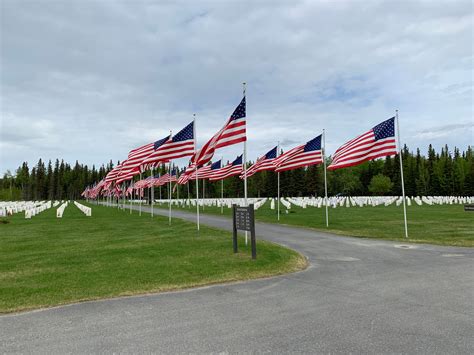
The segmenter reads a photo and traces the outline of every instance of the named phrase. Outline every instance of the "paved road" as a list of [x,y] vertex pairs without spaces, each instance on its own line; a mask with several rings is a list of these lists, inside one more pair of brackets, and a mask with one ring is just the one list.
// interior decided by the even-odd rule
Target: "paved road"
[[[411,249],[400,248],[396,243],[340,237],[302,229],[258,223],[257,234],[262,238],[286,245],[303,253],[310,259],[311,267],[305,271],[280,277],[235,284],[208,287],[181,292],[124,298],[85,303],[45,310],[0,317],[0,352],[43,353],[133,353],[153,352],[166,353],[349,353],[474,353],[474,309],[473,305],[474,287],[473,248],[445,248],[419,244]],[[202,222],[208,225],[229,229],[229,221],[220,217],[203,215]],[[194,221],[194,215],[182,212],[174,212],[175,216]]]

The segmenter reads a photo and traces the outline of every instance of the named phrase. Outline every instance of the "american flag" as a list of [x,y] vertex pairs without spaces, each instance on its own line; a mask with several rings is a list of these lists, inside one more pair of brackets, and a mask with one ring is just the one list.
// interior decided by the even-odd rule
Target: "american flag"
[[173,169],[171,173],[171,175],[168,173],[164,174],[159,180],[159,185],[163,185],[172,182],[176,182],[177,180],[176,173],[176,169]]
[[190,180],[194,180],[197,178],[196,177],[201,180],[203,179],[207,179],[213,176],[218,169],[221,169],[221,160],[218,161],[213,163],[202,167],[197,170],[197,173],[195,170],[191,175]]
[[294,148],[291,150],[283,154],[276,159],[276,167],[275,171],[279,172],[296,169],[302,167],[319,164],[322,163],[322,154],[321,143],[322,135],[320,135],[304,144]]
[[244,97],[222,129],[217,132],[207,143],[192,156],[191,161],[194,164],[199,166],[205,164],[211,160],[214,154],[216,149],[246,141],[246,99]]
[[240,155],[231,163],[220,169],[214,171],[214,172],[209,178],[210,181],[216,181],[224,179],[232,176],[239,175],[242,173],[243,169],[242,159],[242,155]]
[[395,117],[393,117],[377,125],[367,132],[349,141],[336,150],[335,154],[332,158],[332,162],[328,167],[329,170],[333,170],[360,164],[366,161],[385,156],[392,156],[397,154],[397,149],[395,139]]
[[106,175],[105,180],[105,188],[107,188],[115,181],[121,170],[123,162],[121,163],[120,163],[115,167]]
[[194,140],[194,120],[175,135],[152,153],[143,161],[142,166],[147,167],[163,162],[167,162],[171,160],[193,155],[195,153]]
[[182,185],[187,183],[190,179],[191,175],[194,171],[195,169],[195,165],[191,164],[186,168],[186,169],[184,173],[181,174],[177,181],[178,184]]
[[[277,154],[277,147],[275,147],[272,149],[263,156],[257,159],[257,160],[252,166],[247,169],[246,176],[249,177],[253,175],[258,172],[266,170],[274,170],[275,168],[274,162],[276,158]],[[242,176],[241,174],[240,178],[244,178],[243,174]]]
[[129,180],[142,171],[141,166],[144,160],[151,154],[166,142],[170,137],[168,136],[164,138],[153,143],[150,143],[130,151],[127,160],[124,162],[120,173],[116,180],[116,183],[119,184],[124,181]]

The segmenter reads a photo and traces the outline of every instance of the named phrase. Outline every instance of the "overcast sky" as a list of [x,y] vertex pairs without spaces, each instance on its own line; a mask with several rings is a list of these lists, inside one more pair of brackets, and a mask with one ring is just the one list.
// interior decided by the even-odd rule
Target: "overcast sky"
[[[192,120],[193,112],[197,115],[198,147],[220,128],[242,98],[242,81],[247,82],[248,157],[252,160],[270,149],[280,140],[283,150],[307,141],[326,130],[327,152],[332,153],[341,144],[400,111],[401,140],[414,150],[419,147],[424,151],[431,142],[437,149],[446,143],[464,149],[473,142],[473,10],[471,1],[251,1],[65,1],[1,0],[1,112],[0,173],[15,169],[25,160],[32,166],[40,157],[46,160],[60,158],[73,163],[76,159],[89,165],[124,159],[130,149],[164,137],[171,129],[175,132]],[[242,144],[216,152],[231,161],[242,149]]]

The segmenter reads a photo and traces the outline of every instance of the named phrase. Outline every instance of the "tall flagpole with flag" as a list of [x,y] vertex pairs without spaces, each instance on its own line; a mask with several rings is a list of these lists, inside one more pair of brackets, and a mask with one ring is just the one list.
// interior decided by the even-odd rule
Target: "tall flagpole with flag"
[[[280,172],[277,172],[277,220],[280,221]],[[280,154],[280,143],[278,140],[277,149],[277,158]]]
[[[200,228],[200,224],[199,205],[199,194],[198,175],[198,168],[197,163],[195,167],[196,171],[196,195],[197,221],[197,231],[199,235]],[[197,153],[197,146],[196,127],[196,114],[193,114],[193,120],[194,122],[193,127],[194,133],[193,131],[194,141],[195,150]]]
[[400,136],[399,119],[398,110],[396,110],[396,124],[397,128],[398,146],[399,153],[400,171],[401,176],[402,194],[403,200],[404,216],[405,238],[408,238],[407,217],[406,206],[405,188],[404,185],[403,162],[402,161],[402,150]]
[[171,225],[171,160],[169,163],[169,175],[168,173],[169,179],[168,189],[169,209],[169,225]]
[[328,204],[327,185],[327,180],[326,161],[326,155],[325,136],[325,129],[323,129],[323,145],[322,154],[323,162],[324,174],[325,194],[325,200],[326,220],[326,224],[327,228],[329,226],[328,213]]
[[[221,214],[223,214],[223,183],[224,179],[221,179]],[[223,157],[223,156],[221,156],[221,165],[222,167]]]
[[[246,164],[247,160],[247,140],[245,140],[244,143],[243,160],[244,180],[244,203],[246,207],[248,206],[247,195],[247,168]],[[246,98],[246,84],[247,83],[243,82],[243,97]],[[245,245],[249,244],[248,243],[248,233],[249,232],[245,231]],[[245,116],[247,115],[245,112]],[[245,109],[246,111],[246,106]]]

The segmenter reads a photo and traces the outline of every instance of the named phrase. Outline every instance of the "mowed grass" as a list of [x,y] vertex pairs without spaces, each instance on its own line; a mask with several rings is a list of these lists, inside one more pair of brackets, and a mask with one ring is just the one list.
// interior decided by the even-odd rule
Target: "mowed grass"
[[[285,207],[281,204],[280,224],[284,224],[315,229],[342,235],[369,238],[374,238],[417,243],[427,243],[441,245],[474,247],[474,212],[464,211],[463,205],[413,205],[407,207],[407,212],[409,239],[404,238],[403,206],[351,207],[329,208],[329,227],[326,227],[325,208],[308,207],[305,209],[292,205],[287,214]],[[264,222],[277,223],[277,210],[270,210],[270,201],[256,211],[256,220]],[[206,207],[200,212],[221,215],[220,207]],[[224,207],[224,215],[230,218],[232,210]],[[194,206],[191,210],[196,210]]]
[[292,250],[264,241],[257,241],[257,259],[252,261],[249,247],[245,246],[240,236],[238,254],[233,254],[231,234],[220,230],[201,226],[201,233],[197,237],[195,224],[174,219],[170,228],[166,218],[134,213],[96,205],[92,205],[92,217],[87,217],[71,203],[66,209],[62,219],[56,219],[56,208],[45,211],[29,220],[25,220],[23,213],[8,218],[9,223],[0,225],[0,313],[53,306],[87,300],[164,291],[216,283],[250,279],[291,272],[305,268],[307,263],[304,257]]

